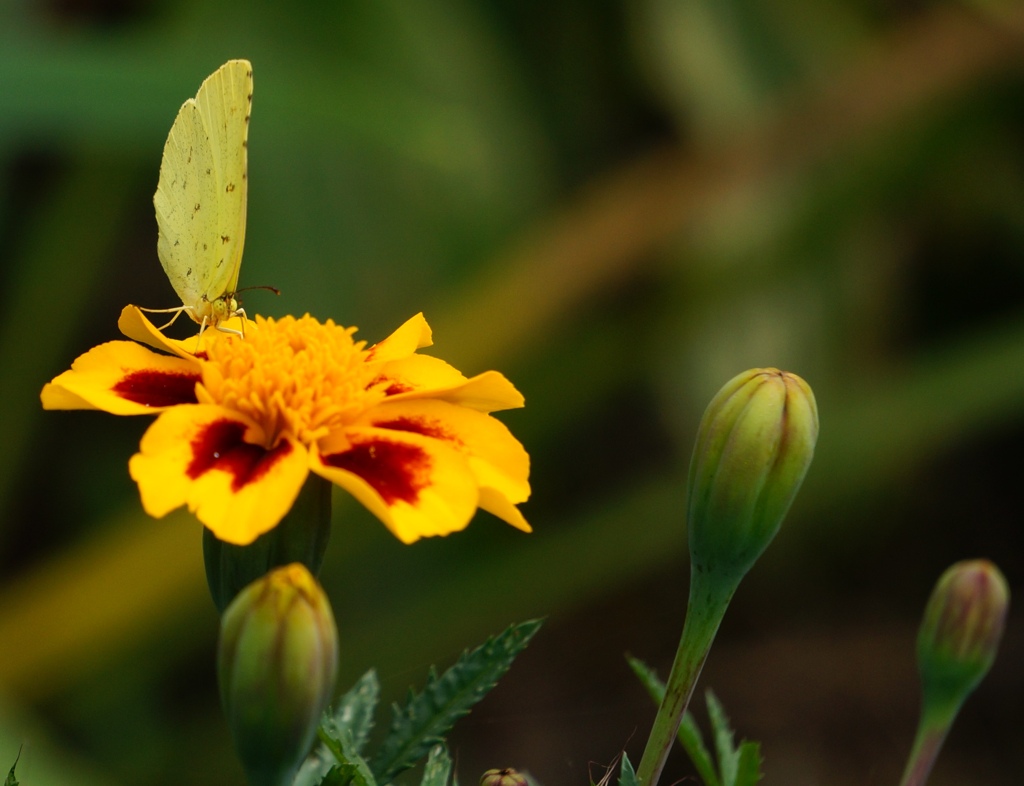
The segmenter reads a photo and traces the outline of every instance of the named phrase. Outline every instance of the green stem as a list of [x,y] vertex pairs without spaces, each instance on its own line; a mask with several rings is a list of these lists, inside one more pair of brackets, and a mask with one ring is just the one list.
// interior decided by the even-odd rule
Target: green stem
[[315,577],[319,574],[330,533],[331,511],[331,483],[311,472],[292,508],[275,528],[257,538],[253,543],[243,546],[226,543],[217,539],[209,529],[203,528],[203,550],[207,579],[212,598],[219,612],[223,611],[239,591],[274,568],[294,562],[302,562]]
[[948,702],[939,702],[939,708],[925,708],[901,782],[899,786],[924,786],[935,762],[961,703],[955,700]]
[[685,622],[663,699],[660,705],[637,772],[637,779],[641,786],[656,786],[678,731],[684,713],[690,701],[703,666],[723,617],[739,581],[722,582],[720,575],[711,580],[709,570],[700,566],[694,566],[691,573],[690,594]]

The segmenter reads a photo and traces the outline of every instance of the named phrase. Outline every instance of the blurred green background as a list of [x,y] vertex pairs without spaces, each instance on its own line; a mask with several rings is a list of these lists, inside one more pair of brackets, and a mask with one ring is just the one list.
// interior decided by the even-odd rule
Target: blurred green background
[[[508,622],[546,614],[548,624],[502,685],[458,728],[451,741],[462,782],[473,784],[486,767],[518,766],[547,784],[584,784],[625,748],[637,762],[654,711],[624,665],[626,650],[667,672],[682,621],[687,582],[682,483],[695,426],[705,403],[725,380],[749,366],[780,366],[803,375],[816,390],[822,419],[818,456],[789,522],[739,592],[702,678],[722,699],[740,735],[763,740],[768,785],[896,783],[918,711],[912,641],[931,583],[956,559],[990,556],[1020,588],[1024,417],[1024,14],[1017,3],[854,0],[610,0],[222,3],[127,0],[7,1],[0,8],[0,423],[0,770],[25,746],[17,772],[25,786],[242,785],[217,702],[213,666],[217,618],[204,586],[198,523],[183,513],[155,522],[143,514],[126,465],[149,421],[83,412],[41,412],[38,390],[87,348],[115,338],[122,305],[173,306],[176,299],[157,261],[152,199],[164,140],[180,104],[227,58],[249,57],[255,72],[247,243],[241,283],[282,289],[246,294],[249,313],[307,313],[353,325],[372,343],[422,309],[435,330],[435,353],[470,374],[498,367],[525,393],[528,407],[501,416],[532,453],[534,498],[522,508],[536,531],[524,536],[481,512],[467,532],[405,547],[340,491],[324,579],[342,631],[342,687],[375,664],[391,699]],[[1017,784],[1023,742],[1020,614],[1012,610],[1002,654],[955,727],[931,784]],[[692,772],[677,755],[664,783]]]

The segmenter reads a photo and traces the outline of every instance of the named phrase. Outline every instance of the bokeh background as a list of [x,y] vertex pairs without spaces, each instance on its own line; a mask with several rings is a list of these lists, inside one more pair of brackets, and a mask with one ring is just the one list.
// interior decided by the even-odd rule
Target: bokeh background
[[[474,783],[485,767],[519,766],[547,785],[596,781],[624,748],[637,763],[654,711],[624,664],[627,650],[667,673],[682,621],[687,585],[683,479],[696,423],[707,400],[725,380],[749,366],[779,366],[802,374],[816,390],[822,419],[818,456],[789,521],[738,593],[701,681],[721,697],[740,736],[762,740],[769,786],[896,784],[918,710],[912,640],[931,584],[952,561],[986,555],[1020,588],[1024,421],[1024,15],[1018,3],[911,0],[616,0],[187,2],[144,0],[8,1],[0,12],[0,769],[25,745],[17,772],[25,786],[242,785],[218,706],[212,661],[218,620],[203,583],[199,525],[185,513],[154,522],[143,514],[126,466],[148,421],[86,412],[41,412],[38,390],[90,346],[113,339],[123,304],[176,305],[157,260],[152,202],[163,142],[180,104],[227,58],[252,59],[256,88],[250,138],[250,210],[242,285],[277,285],[283,294],[247,293],[250,314],[309,313],[355,326],[372,343],[420,310],[434,326],[435,352],[468,373],[499,367],[524,391],[528,407],[502,416],[532,453],[535,495],[523,509],[536,531],[524,536],[481,512],[466,532],[406,547],[339,491],[324,579],[342,630],[341,687],[376,665],[390,700],[510,622],[544,614],[548,625],[498,688],[451,737],[462,783]],[[1021,614],[1013,609],[1000,659],[957,723],[931,783],[1016,785],[1024,742]],[[676,755],[664,782],[692,773]]]

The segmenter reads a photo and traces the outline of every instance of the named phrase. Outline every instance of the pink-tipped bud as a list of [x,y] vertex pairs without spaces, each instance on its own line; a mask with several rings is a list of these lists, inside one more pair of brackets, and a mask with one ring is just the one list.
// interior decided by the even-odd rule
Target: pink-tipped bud
[[491,769],[484,772],[479,782],[480,786],[527,786],[528,782],[526,778],[515,770],[510,768],[502,769]]
[[929,700],[961,702],[974,689],[990,668],[995,658],[1002,635],[1009,602],[1009,590],[1005,579],[997,567],[988,560],[978,559],[956,563],[944,572],[938,581],[927,604],[918,637],[917,651],[926,704]]

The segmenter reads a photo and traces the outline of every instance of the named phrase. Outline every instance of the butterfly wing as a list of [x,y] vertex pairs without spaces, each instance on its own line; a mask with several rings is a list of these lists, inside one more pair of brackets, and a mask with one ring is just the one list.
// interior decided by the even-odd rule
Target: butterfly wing
[[234,293],[237,286],[245,235],[247,191],[247,134],[252,92],[252,68],[247,60],[231,60],[204,81],[195,99],[188,99],[180,109],[165,145],[154,203],[159,230],[158,255],[169,280],[185,306],[192,308],[194,317],[206,313],[206,303]]

